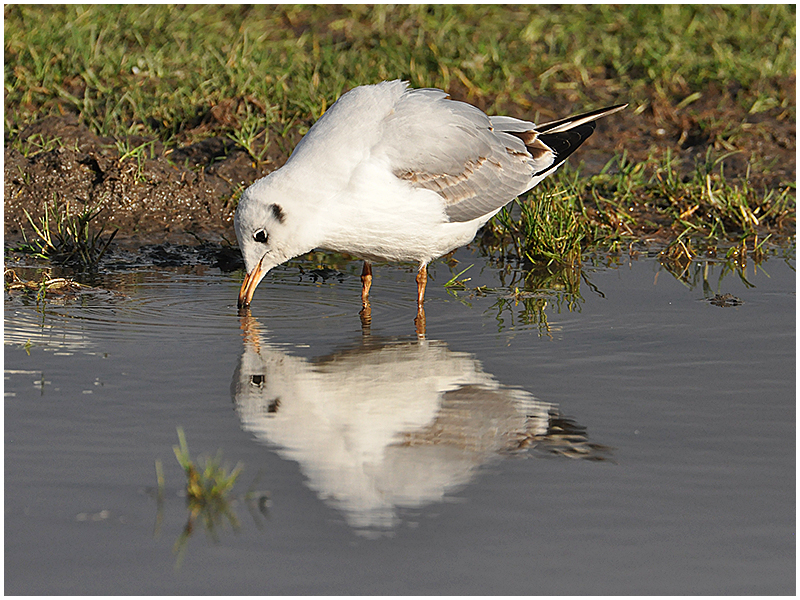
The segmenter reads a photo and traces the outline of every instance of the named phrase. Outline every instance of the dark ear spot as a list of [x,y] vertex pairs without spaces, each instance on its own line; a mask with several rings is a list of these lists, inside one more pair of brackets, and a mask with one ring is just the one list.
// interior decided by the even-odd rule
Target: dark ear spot
[[272,204],[270,208],[275,219],[281,223],[283,223],[285,219],[285,214],[280,206],[276,204]]

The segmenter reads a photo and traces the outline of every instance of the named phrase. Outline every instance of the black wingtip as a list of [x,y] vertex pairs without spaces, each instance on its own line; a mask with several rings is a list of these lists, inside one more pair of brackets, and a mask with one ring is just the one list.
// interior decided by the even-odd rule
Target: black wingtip
[[533,176],[542,176],[554,170],[570,156],[596,129],[596,120],[620,111],[627,107],[629,103],[623,103],[572,116],[536,127],[538,134],[538,139],[552,149],[555,155],[553,164],[538,172]]
[[583,142],[591,136],[595,129],[596,125],[596,121],[592,121],[566,131],[550,134],[545,133],[538,136],[538,139],[552,149],[555,155],[555,159],[553,163],[545,169],[536,173],[535,176],[539,176],[554,170],[579,148]]

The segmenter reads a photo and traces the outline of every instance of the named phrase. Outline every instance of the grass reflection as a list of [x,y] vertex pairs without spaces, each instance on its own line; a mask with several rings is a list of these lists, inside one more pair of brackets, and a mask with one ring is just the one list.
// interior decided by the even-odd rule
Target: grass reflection
[[[700,256],[698,251],[689,242],[672,244],[661,252],[658,257],[659,264],[664,270],[690,289],[702,288],[704,299],[712,300],[721,294],[724,280],[734,274],[748,290],[755,287],[748,277],[748,268],[751,263],[753,276],[760,271],[770,277],[763,265],[771,253],[773,258],[777,251],[766,252],[761,243],[749,250],[745,240],[739,244],[726,249],[724,256],[720,257],[716,248],[707,249],[704,256]],[[783,258],[794,271],[791,261],[794,257],[794,246],[783,252]]]
[[[602,298],[606,296],[590,279],[594,268],[614,269],[641,257],[656,258],[661,268],[690,289],[701,288],[704,299],[718,306],[739,306],[743,301],[722,290],[729,277],[734,276],[748,289],[756,287],[751,280],[760,271],[770,277],[763,264],[769,259],[782,259],[794,270],[795,247],[793,243],[788,247],[766,246],[769,237],[749,243],[746,238],[736,244],[720,248],[713,246],[700,247],[689,238],[679,238],[659,251],[650,249],[643,251],[631,247],[628,252],[585,254],[580,260],[558,261],[547,259],[539,261],[528,260],[520,261],[511,253],[502,253],[499,258],[489,258],[490,264],[497,268],[498,287],[483,285],[468,287],[469,278],[461,278],[463,271],[457,272],[457,261],[450,265],[453,276],[445,285],[449,294],[465,304],[475,297],[492,296],[497,299],[485,312],[495,315],[499,331],[520,326],[535,326],[540,336],[552,337],[559,328],[550,323],[548,316],[565,312],[580,312],[585,301],[586,289]],[[495,249],[488,255],[496,256]]]

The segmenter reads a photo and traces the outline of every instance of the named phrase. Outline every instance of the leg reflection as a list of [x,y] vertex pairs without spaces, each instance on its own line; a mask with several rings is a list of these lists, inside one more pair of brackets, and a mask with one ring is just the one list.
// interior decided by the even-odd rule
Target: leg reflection
[[361,322],[362,330],[362,334],[366,336],[371,333],[371,307],[369,301],[366,301],[363,306],[359,314]]
[[426,318],[424,309],[422,305],[418,305],[418,311],[414,321],[417,335],[419,339],[424,339],[426,334]]

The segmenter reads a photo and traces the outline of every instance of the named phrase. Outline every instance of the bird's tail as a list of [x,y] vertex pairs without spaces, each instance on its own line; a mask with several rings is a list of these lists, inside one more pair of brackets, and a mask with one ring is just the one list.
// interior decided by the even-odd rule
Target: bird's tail
[[588,112],[583,114],[572,116],[553,122],[537,125],[536,129],[540,134],[545,133],[553,134],[568,131],[581,126],[592,122],[620,111],[627,107],[628,103],[617,105]]
[[555,156],[554,162],[546,168],[536,173],[533,177],[543,177],[553,171],[571,155],[594,131],[597,120],[622,110],[627,107],[627,103],[597,110],[536,126],[537,141],[542,142],[554,152]]

